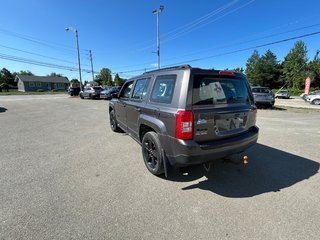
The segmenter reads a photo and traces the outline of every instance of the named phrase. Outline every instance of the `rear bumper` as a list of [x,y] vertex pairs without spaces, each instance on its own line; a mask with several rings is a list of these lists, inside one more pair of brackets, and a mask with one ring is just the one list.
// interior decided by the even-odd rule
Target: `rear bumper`
[[260,99],[256,100],[255,98],[255,104],[269,104],[274,105],[275,101],[275,99]]
[[171,165],[178,166],[183,166],[194,165],[203,163],[208,162],[219,159],[238,153],[242,152],[253,145],[257,142],[259,129],[256,127],[254,127],[244,134],[234,137],[211,142],[199,143],[192,141],[185,141],[172,138],[167,142],[167,149],[172,150],[165,153]]

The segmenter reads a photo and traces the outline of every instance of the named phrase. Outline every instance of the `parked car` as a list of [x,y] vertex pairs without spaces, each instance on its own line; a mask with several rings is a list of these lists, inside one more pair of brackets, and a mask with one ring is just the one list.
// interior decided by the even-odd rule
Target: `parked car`
[[112,87],[108,87],[108,89],[106,89],[100,93],[100,98],[110,100],[112,98],[112,94],[115,94],[119,92],[121,88],[122,87],[116,86]]
[[68,92],[69,95],[72,96],[78,96],[80,91],[80,87],[69,87]]
[[106,99],[106,93],[113,87],[111,86],[107,86],[104,88],[105,89],[101,91],[100,94],[100,99]]
[[257,111],[248,81],[243,74],[229,71],[207,70],[192,67],[187,65],[148,72],[134,78],[127,80],[117,97],[112,98],[109,105],[110,128],[115,132],[124,131],[141,144],[143,159],[148,170],[155,175],[161,174],[170,166],[185,166],[209,162],[242,152],[257,142],[258,136],[258,128],[255,124]]
[[290,92],[287,90],[282,90],[278,91],[275,95],[275,98],[282,98],[289,99],[290,97]]
[[320,91],[314,91],[312,92],[308,93],[310,94],[304,94],[304,93],[301,95],[300,95],[306,102],[307,100],[307,98],[312,96],[315,95],[320,95]]
[[306,99],[306,101],[312,104],[319,105],[320,105],[320,92],[315,93],[317,94],[308,95]]
[[96,86],[92,87],[85,87],[83,91],[80,92],[80,96],[82,99],[87,98],[93,99],[98,98],[100,98],[100,93],[103,89],[103,88],[99,86]]
[[272,107],[273,106],[275,102],[275,98],[274,95],[270,89],[266,87],[252,87],[251,89],[252,91],[255,103],[257,106],[264,105]]

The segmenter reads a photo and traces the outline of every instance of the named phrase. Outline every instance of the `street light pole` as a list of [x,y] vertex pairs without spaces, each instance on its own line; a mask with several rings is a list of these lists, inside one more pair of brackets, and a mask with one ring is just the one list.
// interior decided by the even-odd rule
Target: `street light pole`
[[159,20],[159,14],[163,11],[164,7],[165,6],[161,5],[160,6],[159,10],[153,10],[155,11],[151,12],[157,16],[157,52],[158,62],[157,66],[159,70],[160,68],[160,32],[159,23],[160,25]]
[[68,27],[64,29],[66,30],[64,31],[71,31],[75,32],[76,40],[77,53],[78,57],[78,67],[79,71],[80,85],[80,90],[82,90],[82,79],[81,70],[80,55],[79,45],[78,36],[78,30],[74,28],[70,27]]
[[92,75],[92,81],[94,81],[94,74],[93,65],[92,56],[92,52],[93,51],[89,50],[90,58],[91,65]]

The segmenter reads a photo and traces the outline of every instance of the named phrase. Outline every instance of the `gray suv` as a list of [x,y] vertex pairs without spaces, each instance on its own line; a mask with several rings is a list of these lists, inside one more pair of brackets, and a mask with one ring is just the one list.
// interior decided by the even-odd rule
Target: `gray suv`
[[229,71],[206,70],[197,68],[193,68],[187,65],[148,72],[126,81],[118,95],[113,97],[109,104],[110,123],[112,130],[116,132],[123,131],[127,133],[141,145],[143,158],[147,169],[153,174],[158,175],[163,173],[169,165],[178,166],[185,166],[209,162],[242,152],[257,142],[259,129],[255,126],[257,111],[248,81],[243,74]]

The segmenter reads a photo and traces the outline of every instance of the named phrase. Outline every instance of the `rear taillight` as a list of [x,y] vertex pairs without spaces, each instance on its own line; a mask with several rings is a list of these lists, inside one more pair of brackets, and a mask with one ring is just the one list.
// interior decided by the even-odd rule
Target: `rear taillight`
[[186,140],[191,140],[193,137],[193,115],[192,111],[178,111],[176,117],[176,137],[177,139]]

